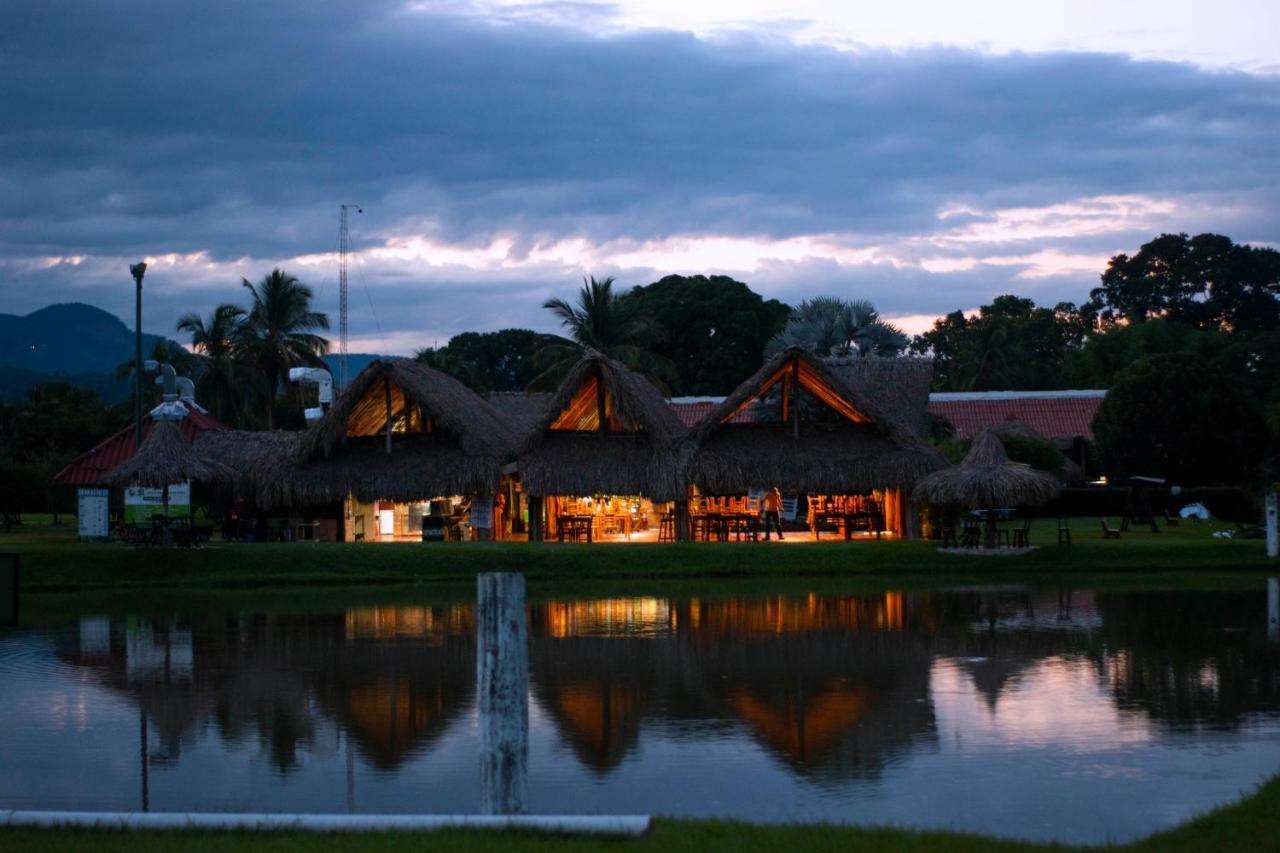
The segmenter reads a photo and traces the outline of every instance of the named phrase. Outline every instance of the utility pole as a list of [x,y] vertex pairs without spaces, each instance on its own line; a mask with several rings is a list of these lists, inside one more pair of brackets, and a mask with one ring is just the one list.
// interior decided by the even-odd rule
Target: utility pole
[[129,267],[136,284],[135,348],[135,377],[136,381],[135,398],[135,451],[140,448],[143,440],[143,377],[142,346],[142,291],[143,279],[147,266],[146,262],[140,262]]
[[345,391],[348,381],[348,266],[347,257],[350,249],[349,242],[348,210],[352,208],[358,213],[362,213],[362,208],[357,205],[343,204],[340,208],[339,275],[339,333],[340,337],[339,350],[339,391]]

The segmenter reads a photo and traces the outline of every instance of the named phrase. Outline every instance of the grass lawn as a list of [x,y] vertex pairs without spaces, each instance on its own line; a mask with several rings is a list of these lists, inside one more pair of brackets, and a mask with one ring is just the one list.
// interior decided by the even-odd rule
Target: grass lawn
[[919,541],[826,541],[819,543],[693,543],[617,545],[498,543],[214,543],[192,550],[147,548],[115,544],[76,543],[73,518],[56,527],[36,516],[14,532],[0,535],[0,549],[22,555],[22,587],[25,593],[99,590],[228,589],[404,584],[465,585],[480,571],[523,571],[532,585],[576,590],[594,582],[692,585],[736,579],[781,582],[793,580],[893,578],[895,582],[965,581],[1029,576],[1154,574],[1212,576],[1268,569],[1263,541],[1216,539],[1210,533],[1231,527],[1217,522],[1189,523],[1154,534],[1147,530],[1128,531],[1120,540],[1102,540],[1097,519],[1072,519],[1075,545],[1058,548],[1053,520],[1040,520],[1031,537],[1045,547],[1020,557],[979,557],[939,554],[935,543]]
[[[909,853],[932,851],[1042,851],[1080,848],[996,840],[975,835],[816,825],[764,826],[734,822],[658,820],[651,835],[638,839],[618,840],[561,837],[509,832],[499,834],[456,831],[429,833],[341,834],[169,832],[133,833],[55,830],[0,830],[0,849],[38,853],[92,850],[107,853],[143,853],[178,850],[205,853],[307,851],[311,853],[371,853],[398,850],[431,851],[570,851],[603,850],[629,853],[719,850],[746,851],[903,851]],[[1250,797],[1133,844],[1102,849],[1133,851],[1280,851],[1280,779],[1272,779]]]

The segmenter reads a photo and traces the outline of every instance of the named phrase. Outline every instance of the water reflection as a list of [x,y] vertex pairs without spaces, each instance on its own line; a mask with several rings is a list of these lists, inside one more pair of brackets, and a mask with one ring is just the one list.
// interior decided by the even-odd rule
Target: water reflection
[[[539,602],[528,607],[533,774],[542,754],[549,787],[531,789],[534,812],[569,795],[586,799],[583,810],[652,810],[772,818],[864,819],[857,786],[941,785],[922,766],[961,758],[988,762],[1015,752],[1025,763],[1092,754],[1126,755],[1113,765],[1045,765],[1036,784],[1067,785],[1082,773],[1153,776],[1137,751],[1162,749],[1180,731],[1251,737],[1258,727],[1280,763],[1280,645],[1268,642],[1266,601],[1263,593],[1106,593],[1054,588],[676,600],[657,598]],[[310,779],[332,764],[346,781],[348,803],[360,772],[423,786],[398,809],[416,811],[471,798],[474,757],[451,765],[451,756],[474,752],[475,656],[471,605],[360,607],[334,613],[269,613],[151,619],[86,616],[76,626],[0,637],[0,674],[18,699],[0,698],[0,714],[56,749],[66,736],[35,708],[58,697],[60,719],[82,707],[81,730],[94,733],[103,694],[119,698],[145,719],[145,764],[154,771],[206,769],[248,750],[282,782],[253,782],[254,808],[307,808],[310,803],[287,779]],[[57,802],[60,775],[34,747],[20,753],[17,776],[45,773],[45,807],[75,807],[75,795]],[[364,807],[396,810],[396,794],[380,788],[360,800]],[[696,779],[735,793],[735,806],[693,791]],[[0,785],[0,807],[26,804],[21,784]],[[633,775],[641,771],[672,774],[671,781],[637,789]],[[132,753],[135,769],[140,745],[105,741],[92,748]],[[967,826],[963,810],[943,810],[944,821]],[[1048,837],[1080,838],[1068,821]],[[978,765],[946,764],[959,780]],[[137,788],[120,760],[117,782]]]

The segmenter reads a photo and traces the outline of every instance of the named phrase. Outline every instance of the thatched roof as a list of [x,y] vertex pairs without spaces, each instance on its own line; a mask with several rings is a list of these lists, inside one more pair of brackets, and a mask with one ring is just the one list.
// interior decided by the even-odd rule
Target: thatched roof
[[998,436],[989,429],[979,433],[964,460],[958,465],[926,476],[915,489],[914,496],[916,500],[939,505],[955,505],[975,508],[1042,504],[1056,497],[1062,491],[1058,477],[1023,464],[1010,461]]
[[919,436],[923,437],[934,366],[933,358],[911,357],[852,356],[845,358],[829,358],[823,360],[846,385],[867,398],[876,400],[883,415],[893,418]]
[[[1065,449],[1061,440],[1050,440],[1032,425],[1025,421],[1010,417],[995,424],[988,429],[1003,437],[1014,437],[1032,439],[1050,444],[1060,451],[1069,450],[1072,440],[1068,438]],[[1088,481],[1082,468],[1068,456],[1063,455],[1063,463],[1056,473],[1063,483],[1071,485],[1083,484]]]
[[[682,498],[688,490],[679,448],[687,431],[654,385],[642,376],[598,352],[589,351],[570,370],[551,397],[522,444],[518,460],[521,481],[528,492],[539,495],[644,494],[658,501]],[[600,431],[595,398],[596,383],[603,383],[606,402],[607,431]]]
[[234,476],[234,471],[219,461],[205,457],[188,443],[175,423],[168,421],[158,421],[135,454],[111,470],[105,477],[107,484],[117,486],[136,486],[159,488],[182,482],[201,482],[230,481]]
[[305,433],[298,431],[262,431],[224,430],[199,434],[194,443],[195,449],[205,457],[219,461],[236,474],[230,483],[237,496],[251,501],[260,508],[271,509],[281,505],[280,486],[284,479],[298,464],[296,460],[300,443]]
[[487,401],[515,435],[517,446],[521,446],[537,428],[553,397],[550,393],[516,392],[495,392],[488,395]]
[[[946,465],[941,456],[888,411],[876,396],[846,384],[831,366],[801,348],[790,348],[775,355],[704,418],[688,437],[694,457],[693,479],[701,489],[709,494],[741,494],[750,490],[775,487],[813,493],[865,491],[876,488],[910,488],[923,476]],[[792,425],[778,422],[734,423],[731,419],[784,370],[803,370],[802,380],[818,388],[818,399],[845,415],[834,422],[801,420],[797,436]]]
[[[323,418],[295,439],[238,436],[219,445],[227,453],[237,455],[255,470],[240,480],[246,494],[262,507],[317,505],[340,500],[351,494],[361,501],[384,500],[405,501],[444,495],[468,495],[493,491],[499,485],[503,467],[515,456],[516,432],[492,406],[454,378],[407,358],[377,359],[357,375]],[[386,393],[389,386],[393,418],[413,421],[413,431],[393,433],[391,455],[385,451]],[[416,432],[430,422],[431,432]]]
[[501,463],[515,450],[515,435],[494,409],[474,392],[454,378],[411,359],[387,358],[374,361],[356,376],[321,420],[307,430],[298,448],[302,458],[328,456],[347,439],[350,426],[357,434],[370,435],[380,433],[386,421],[383,381],[390,380],[394,416],[416,405],[425,417],[429,417],[455,440],[467,455],[489,459]]

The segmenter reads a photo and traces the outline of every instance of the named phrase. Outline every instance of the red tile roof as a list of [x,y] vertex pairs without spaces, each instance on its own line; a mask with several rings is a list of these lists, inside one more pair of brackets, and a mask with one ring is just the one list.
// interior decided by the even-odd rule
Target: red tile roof
[[[103,478],[110,470],[134,455],[134,425],[132,424],[111,436],[92,449],[74,459],[54,477],[54,483],[62,485],[85,486],[104,486]],[[178,422],[179,430],[187,441],[191,442],[197,433],[212,430],[226,430],[226,426],[209,415],[193,409],[186,418]],[[148,416],[143,421],[144,437],[149,434],[155,422]]]
[[1069,392],[993,392],[966,394],[931,394],[929,412],[947,418],[955,428],[956,438],[971,438],[983,429],[1006,420],[1023,420],[1047,438],[1080,437],[1093,440],[1092,422],[1105,396],[1105,391],[1073,391]]
[[[669,401],[670,407],[687,429],[691,428],[702,421],[706,416],[722,402],[724,398],[703,398],[691,400],[676,398]],[[753,405],[748,405],[733,416],[732,422],[738,423],[751,422]]]

